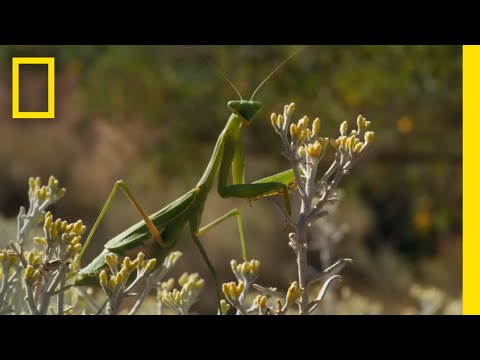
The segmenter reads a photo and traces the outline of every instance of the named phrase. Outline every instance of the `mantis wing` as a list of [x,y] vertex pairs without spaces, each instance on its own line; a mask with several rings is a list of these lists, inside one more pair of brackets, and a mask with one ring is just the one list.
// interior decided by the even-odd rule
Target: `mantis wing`
[[[140,221],[113,238],[105,244],[105,248],[114,253],[120,253],[124,250],[135,248],[139,246],[144,242],[152,238],[152,236],[147,226],[144,221]],[[196,189],[193,189],[181,197],[157,212],[151,215],[150,218],[157,229],[161,229],[176,219],[191,207],[197,193]]]

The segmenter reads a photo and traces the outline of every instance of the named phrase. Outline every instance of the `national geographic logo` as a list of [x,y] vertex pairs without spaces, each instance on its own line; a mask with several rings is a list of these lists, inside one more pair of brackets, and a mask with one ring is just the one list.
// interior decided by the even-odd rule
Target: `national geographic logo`
[[[41,119],[53,119],[55,116],[55,78],[54,57],[12,57],[12,118],[17,118],[30,119],[34,118]],[[20,65],[47,65],[48,73],[48,102],[47,111],[20,111],[19,102],[20,104],[20,88],[19,84],[20,72]]]

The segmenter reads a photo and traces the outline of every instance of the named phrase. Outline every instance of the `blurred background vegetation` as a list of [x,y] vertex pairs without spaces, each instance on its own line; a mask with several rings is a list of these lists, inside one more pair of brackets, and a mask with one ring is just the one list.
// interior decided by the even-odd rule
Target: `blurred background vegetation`
[[[0,46],[0,162],[2,166],[0,194],[0,246],[14,237],[15,219],[20,205],[27,205],[27,178],[40,175],[45,181],[54,174],[67,189],[67,195],[53,209],[54,215],[72,221],[82,219],[90,228],[116,180],[124,178],[149,212],[156,211],[195,185],[207,163],[215,142],[229,115],[226,103],[238,96],[205,57],[209,58],[231,79],[246,99],[275,67],[298,47],[294,46],[198,46],[194,49],[181,46]],[[353,127],[358,113],[370,120],[377,136],[372,149],[342,182],[344,197],[330,218],[343,234],[331,250],[330,261],[351,256],[357,263],[344,270],[344,283],[360,297],[381,305],[376,312],[402,313],[416,305],[410,293],[413,284],[437,288],[449,298],[461,298],[462,252],[461,225],[462,221],[461,152],[462,124],[462,55],[460,46],[312,46],[304,49],[268,81],[255,97],[265,105],[254,122],[244,130],[242,137],[246,150],[246,179],[250,181],[287,169],[288,164],[280,154],[282,145],[270,125],[270,112],[281,112],[285,103],[296,102],[297,116],[321,117],[324,136],[337,137],[340,122],[348,120]],[[262,262],[260,283],[285,289],[296,276],[296,265],[283,228],[283,220],[272,198],[251,204],[237,199],[222,199],[212,192],[203,219],[205,224],[236,206],[242,211],[249,255]],[[56,118],[52,120],[11,119],[11,56],[54,56],[56,60]],[[234,280],[228,264],[231,258],[240,259],[241,255],[235,221],[231,221],[205,235],[203,241],[223,281]],[[120,196],[104,221],[87,253],[91,259],[109,238],[140,219],[127,200]],[[38,109],[46,98],[46,80],[44,68],[21,67],[21,111]],[[186,233],[179,247],[186,255],[177,268],[177,273],[198,271],[208,280],[200,310],[213,310],[213,290],[208,271]],[[309,262],[318,269],[325,268],[319,251],[312,251]],[[325,169],[330,165],[331,156],[324,159]],[[311,233],[313,245],[320,230]]]

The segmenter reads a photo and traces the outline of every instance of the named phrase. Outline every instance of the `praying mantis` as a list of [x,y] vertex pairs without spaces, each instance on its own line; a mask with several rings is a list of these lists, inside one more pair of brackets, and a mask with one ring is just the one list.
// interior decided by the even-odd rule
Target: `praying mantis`
[[[122,179],[117,181],[90,232],[77,261],[82,258],[95,232],[108,209],[118,189],[122,190],[140,214],[142,220],[111,239],[104,245],[104,249],[92,262],[82,269],[74,283],[77,286],[96,284],[99,271],[106,266],[105,254],[111,252],[121,256],[134,256],[142,250],[148,258],[157,258],[157,266],[174,249],[178,242],[182,229],[188,225],[191,237],[205,262],[215,282],[217,302],[220,303],[220,288],[216,272],[199,239],[203,234],[232,217],[236,217],[238,226],[243,258],[247,262],[247,255],[240,212],[235,208],[216,220],[202,227],[201,222],[206,201],[218,176],[218,193],[222,198],[231,197],[253,200],[269,196],[283,195],[287,212],[291,212],[288,190],[295,185],[295,177],[292,169],[249,183],[245,184],[244,173],[244,151],[240,136],[242,125],[251,123],[262,106],[261,102],[253,100],[256,93],[260,88],[272,75],[301,49],[298,49],[273,70],[255,90],[250,100],[243,100],[235,86],[220,72],[240,96],[240,100],[229,101],[227,105],[231,114],[223,130],[219,136],[206,169],[195,187],[160,210],[149,216]],[[233,184],[226,185],[231,171]]]

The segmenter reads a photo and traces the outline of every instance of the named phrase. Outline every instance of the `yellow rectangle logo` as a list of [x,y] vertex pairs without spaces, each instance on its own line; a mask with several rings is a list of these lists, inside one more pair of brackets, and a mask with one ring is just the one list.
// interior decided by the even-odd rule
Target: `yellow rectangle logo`
[[[19,118],[30,119],[34,118],[47,119],[53,119],[55,116],[55,66],[53,57],[14,57],[12,60],[12,118]],[[19,108],[19,66],[24,64],[36,64],[47,65],[48,71],[48,104],[47,111],[43,112],[22,112]]]

